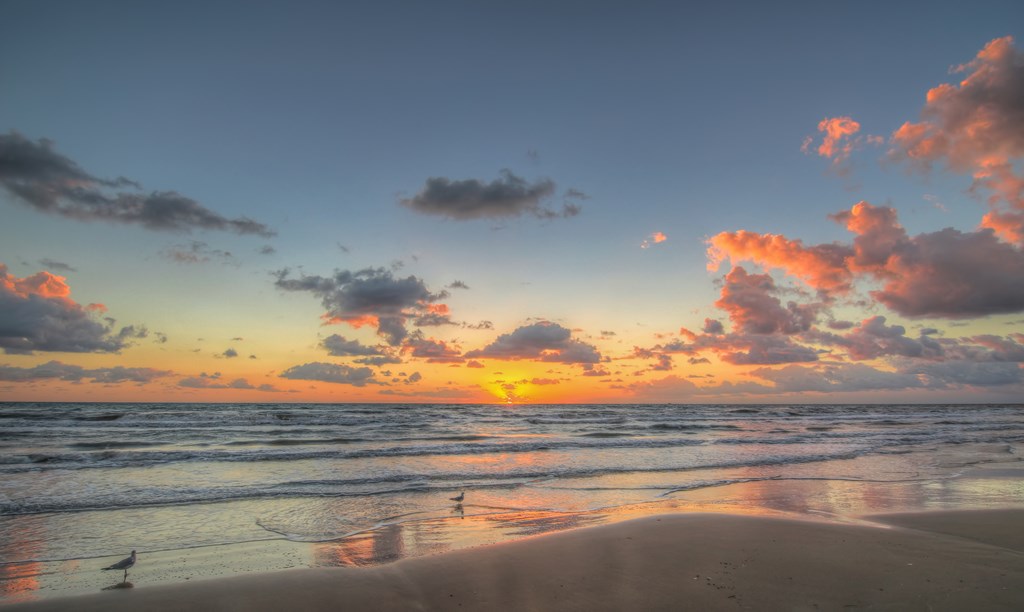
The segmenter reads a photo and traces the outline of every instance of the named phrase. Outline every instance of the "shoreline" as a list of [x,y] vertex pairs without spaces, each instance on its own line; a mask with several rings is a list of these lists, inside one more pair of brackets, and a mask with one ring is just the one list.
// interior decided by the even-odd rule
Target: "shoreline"
[[[685,475],[700,486],[676,490],[650,500],[607,506],[585,506],[585,501],[569,496],[559,499],[541,485],[517,507],[492,505],[498,496],[474,493],[468,503],[453,506],[440,499],[423,513],[398,514],[378,525],[331,539],[305,540],[266,528],[260,523],[265,508],[242,501],[220,506],[178,506],[134,516],[130,511],[84,514],[85,524],[76,526],[83,533],[89,530],[98,535],[91,556],[44,561],[43,545],[59,536],[45,514],[26,516],[9,523],[5,542],[0,542],[0,557],[24,560],[0,564],[0,609],[31,601],[44,603],[68,596],[92,596],[122,579],[98,570],[125,557],[132,548],[138,548],[139,561],[129,574],[137,592],[191,585],[210,580],[242,578],[287,570],[375,569],[422,558],[432,559],[488,546],[530,541],[539,535],[559,536],[593,527],[599,529],[642,517],[662,518],[671,514],[769,517],[796,520],[802,524],[907,528],[886,518],[896,512],[901,519],[926,509],[928,517],[968,510],[968,523],[995,509],[1024,512],[1020,494],[1024,463],[1014,445],[981,443],[924,455],[929,460],[894,461],[884,457],[860,457],[836,462],[826,474],[796,466],[784,478],[759,469],[726,474],[689,472]],[[982,540],[991,544],[1003,544],[1007,531],[999,521]],[[344,517],[344,505],[321,504],[321,517]],[[189,547],[191,529],[210,540],[221,534],[221,541]],[[211,514],[222,519],[230,514],[232,533],[215,531],[224,522],[210,521]],[[279,537],[230,540],[231,533],[266,535],[269,530]],[[964,528],[944,524],[928,527],[946,537],[959,537],[941,530]],[[145,530],[161,530],[154,539],[138,538]],[[144,541],[160,541],[165,546],[146,549]],[[854,478],[847,474],[872,474],[876,478]],[[922,529],[921,519],[912,518],[914,528]],[[1024,533],[1019,520],[1012,527]],[[628,487],[631,482],[609,483]]]
[[310,568],[150,586],[9,605],[10,611],[169,609],[332,609],[342,605],[351,609],[486,609],[672,609],[684,602],[692,609],[805,608],[836,609],[871,606],[896,609],[1024,609],[1024,535],[1024,509],[898,513],[861,517],[872,525],[709,513],[665,514],[407,559],[370,567]]
[[[560,535],[594,527],[598,529],[637,519],[669,516],[674,514],[770,517],[807,523],[839,526],[898,527],[898,520],[912,520],[918,526],[922,519],[909,519],[924,510],[926,516],[955,515],[961,511],[980,518],[991,511],[1024,513],[1024,505],[1009,501],[1008,492],[1018,489],[1024,472],[1019,461],[978,464],[954,479],[940,482],[944,493],[927,505],[915,494],[912,503],[894,503],[902,490],[900,483],[884,483],[806,480],[770,480],[691,490],[675,498],[581,511],[510,510],[466,504],[464,513],[395,522],[333,540],[309,542],[275,538],[154,551],[139,550],[139,563],[131,570],[129,578],[139,590],[250,576],[279,571],[382,567],[426,557],[431,558],[494,545],[512,544],[539,536]],[[0,565],[0,609],[26,602],[45,602],[68,597],[89,596],[120,581],[98,569],[124,558],[128,550],[101,557],[45,562],[18,562]],[[860,502],[838,513],[824,511],[802,502],[825,499],[840,500],[852,496]],[[1007,531],[997,527],[989,537],[999,541]],[[972,505],[964,505],[971,496],[976,497]]]

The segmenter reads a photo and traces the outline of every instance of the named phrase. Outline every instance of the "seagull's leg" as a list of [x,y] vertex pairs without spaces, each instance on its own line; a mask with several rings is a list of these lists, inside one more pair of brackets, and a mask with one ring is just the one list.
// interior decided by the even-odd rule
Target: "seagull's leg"
[[125,571],[124,578],[123,582],[126,582],[128,573],[128,569],[126,567]]

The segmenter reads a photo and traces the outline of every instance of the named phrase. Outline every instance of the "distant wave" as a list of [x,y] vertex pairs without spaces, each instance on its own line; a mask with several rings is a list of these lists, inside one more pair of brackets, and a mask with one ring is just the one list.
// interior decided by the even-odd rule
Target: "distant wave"
[[[0,500],[0,514],[10,516],[32,514],[111,510],[141,507],[175,506],[202,503],[215,503],[287,497],[360,497],[404,493],[426,493],[457,490],[478,490],[524,486],[549,481],[562,481],[612,475],[677,472],[809,463],[853,458],[862,453],[846,451],[797,457],[766,457],[692,465],[620,468],[613,467],[589,468],[563,468],[548,470],[512,470],[495,474],[455,473],[400,475],[346,479],[319,479],[290,481],[254,488],[214,487],[206,489],[176,489],[154,490],[139,498],[120,498],[109,496],[47,499],[41,500]],[[689,485],[644,488],[669,492],[685,490]],[[585,486],[569,487],[554,488],[594,490]],[[700,488],[710,485],[704,484],[693,488]]]

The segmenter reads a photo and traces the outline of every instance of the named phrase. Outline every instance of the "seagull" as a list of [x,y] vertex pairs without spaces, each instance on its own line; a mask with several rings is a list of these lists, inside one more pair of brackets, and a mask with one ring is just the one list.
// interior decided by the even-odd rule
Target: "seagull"
[[463,491],[460,495],[450,498],[450,500],[456,502],[456,503],[460,503],[464,500],[465,496],[465,492]]
[[130,556],[116,563],[101,569],[106,570],[124,570],[124,581],[126,582],[128,573],[128,569],[132,567],[136,562],[137,557],[135,550],[132,550]]

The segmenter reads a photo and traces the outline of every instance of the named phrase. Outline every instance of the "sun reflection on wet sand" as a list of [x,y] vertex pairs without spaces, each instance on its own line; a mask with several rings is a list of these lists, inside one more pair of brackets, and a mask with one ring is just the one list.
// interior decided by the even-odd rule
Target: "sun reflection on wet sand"
[[42,572],[43,564],[38,562],[20,564],[8,564],[0,565],[0,595],[5,603],[17,603],[36,599],[35,592],[39,590],[40,583],[39,578]]
[[[40,578],[45,574],[43,562],[32,561],[24,563],[0,563],[0,602],[11,603],[30,601],[36,599],[35,593],[40,589]],[[23,540],[16,539],[20,536],[25,537],[16,530],[0,529],[0,560],[9,559],[31,559],[40,557],[39,539],[31,538]]]

